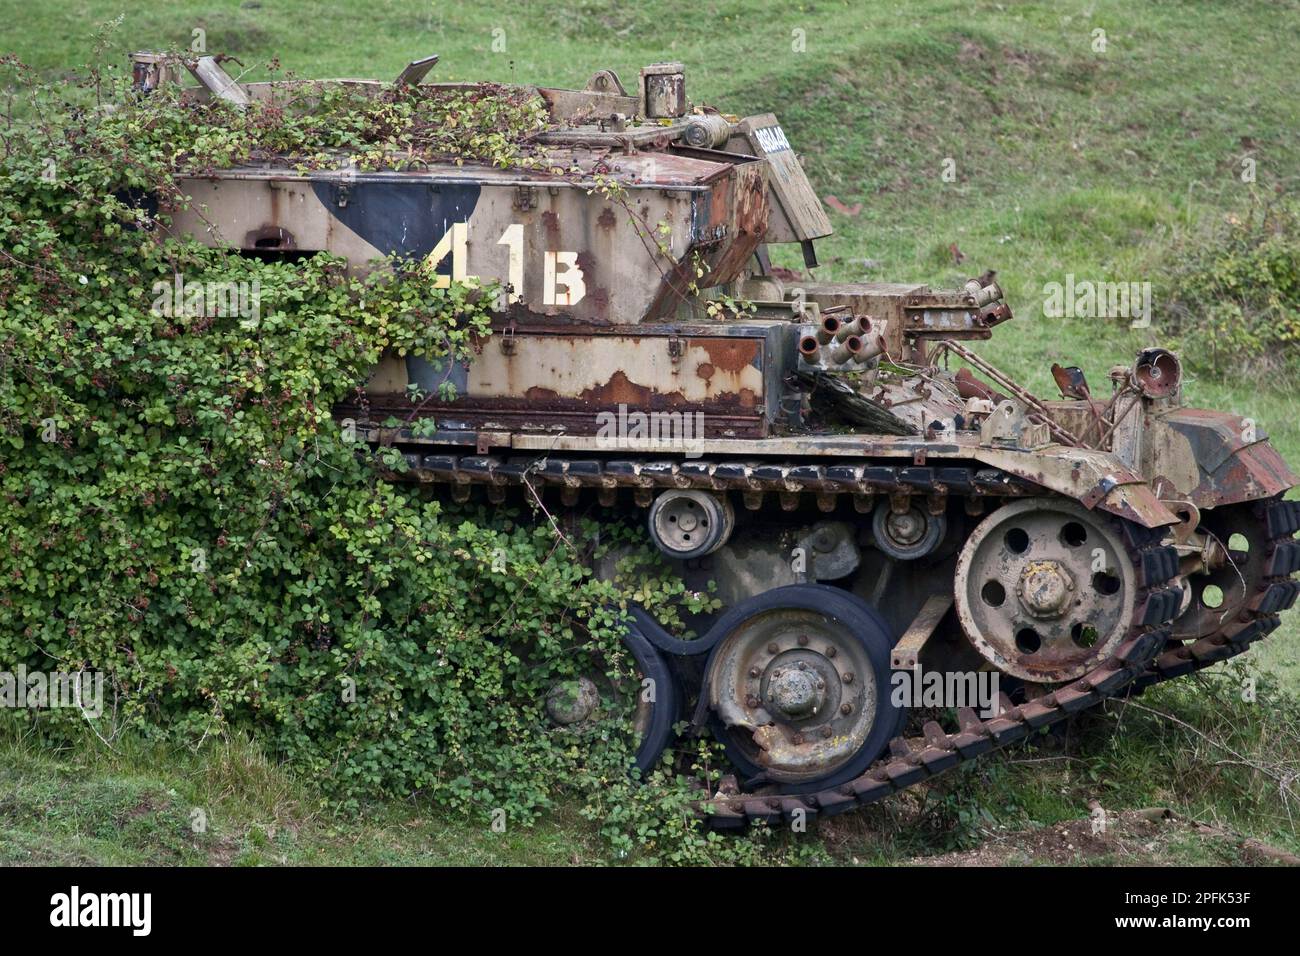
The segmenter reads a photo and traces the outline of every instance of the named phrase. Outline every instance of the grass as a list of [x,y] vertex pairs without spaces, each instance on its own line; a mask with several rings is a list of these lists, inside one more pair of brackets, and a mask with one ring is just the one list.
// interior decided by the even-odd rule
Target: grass
[[[1045,2],[805,2],[780,8],[743,0],[428,3],[192,0],[129,10],[117,0],[56,0],[40,5],[0,0],[0,18],[23,25],[0,43],[52,79],[87,62],[98,26],[124,14],[107,47],[107,60],[125,69],[129,50],[187,47],[202,29],[208,50],[235,54],[255,79],[271,57],[307,76],[395,76],[408,60],[436,52],[442,57],[434,77],[581,86],[596,69],[613,68],[629,87],[644,63],[681,59],[692,98],[737,113],[776,111],[820,195],[863,206],[856,216],[831,212],[837,235],[820,243],[818,279],[915,281],[947,286],[994,267],[1019,318],[980,350],[1035,391],[1051,395],[1050,363],[1080,364],[1095,384],[1142,347],[1162,342],[1158,300],[1152,328],[1135,332],[1116,320],[1050,319],[1043,314],[1043,287],[1068,275],[1100,281],[1158,281],[1172,244],[1262,195],[1295,191],[1300,182],[1300,82],[1291,49],[1300,21],[1300,2],[1095,1],[1082,10]],[[530,831],[493,834],[481,823],[443,819],[414,802],[368,808],[361,821],[332,818],[313,787],[239,742],[193,754],[142,749],[112,755],[90,746],[52,756],[28,740],[0,747],[0,862],[236,863],[568,863],[600,860],[603,852],[593,826],[566,809]],[[845,818],[818,838],[837,861],[894,862],[991,838],[990,833],[1081,818],[1097,793],[1120,810],[1163,801],[1295,850],[1288,800],[1259,790],[1267,775],[1224,767],[1202,738],[1132,708],[1106,716],[1068,752],[1023,752],[965,771],[920,805],[904,799]],[[1300,464],[1300,383],[1257,376],[1190,376],[1189,401],[1259,421],[1287,460]],[[1228,727],[1205,702],[1214,678],[1205,678],[1196,693],[1162,689],[1146,697],[1208,734],[1263,753],[1267,741],[1234,738],[1266,724],[1259,711],[1240,712],[1241,728]],[[1300,614],[1294,613],[1243,665],[1282,691],[1300,688]],[[1162,846],[1160,862],[1226,862],[1236,853],[1183,835]],[[194,834],[189,812],[209,807],[208,833]],[[778,262],[799,269],[797,252],[780,248]],[[1254,160],[1256,183],[1242,182],[1243,160]]]
[[489,821],[454,819],[429,813],[415,802],[369,806],[362,820],[335,817],[323,807],[315,787],[267,761],[255,745],[243,740],[215,743],[198,753],[126,742],[115,753],[90,745],[54,752],[30,739],[10,739],[0,745],[0,771],[6,784],[0,794],[0,865],[460,865],[473,866],[582,864],[602,861],[598,835],[574,813],[560,811],[542,827],[492,831]]
[[[774,860],[852,865],[994,862],[1178,865],[1273,862],[1252,849],[1262,845],[1284,854],[1300,854],[1296,825],[1295,756],[1300,749],[1300,702],[1271,677],[1259,681],[1257,701],[1248,703],[1236,692],[1248,668],[1235,665],[1186,681],[1155,688],[1135,701],[1116,701],[1076,719],[1065,729],[957,769],[932,785],[821,824],[806,835],[779,834],[773,843]],[[318,787],[270,761],[248,740],[211,741],[198,751],[146,745],[126,738],[111,752],[89,737],[79,745],[53,750],[33,737],[0,737],[0,865],[568,865],[654,862],[652,857],[612,858],[595,825],[566,803],[534,825],[494,832],[489,821],[450,816],[420,797],[363,806],[355,816],[338,815],[321,799]],[[1180,825],[1151,829],[1135,818],[1135,810],[1171,808]],[[1114,831],[1099,838],[1090,833],[1094,801],[1115,821]]]

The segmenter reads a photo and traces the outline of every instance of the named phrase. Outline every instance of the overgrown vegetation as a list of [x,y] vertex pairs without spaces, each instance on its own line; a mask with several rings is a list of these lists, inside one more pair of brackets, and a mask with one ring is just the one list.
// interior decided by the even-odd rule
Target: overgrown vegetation
[[1293,198],[1259,199],[1241,212],[1228,214],[1193,236],[1178,249],[1165,279],[1173,330],[1180,336],[1183,354],[1216,373],[1256,370],[1293,377],[1300,373],[1300,204]]
[[[377,114],[330,99],[301,103],[297,121],[261,112],[239,121],[225,106],[197,107],[118,89],[111,108],[58,101],[58,90],[32,91],[35,121],[6,126],[0,198],[0,511],[0,658],[8,668],[104,674],[108,711],[92,720],[74,709],[0,714],[11,725],[31,720],[52,743],[92,733],[111,749],[128,737],[176,746],[246,732],[322,786],[338,808],[419,792],[438,807],[487,822],[527,824],[562,796],[588,806],[612,849],[683,862],[747,858],[760,844],[702,835],[690,804],[699,794],[666,764],[650,789],[632,785],[633,713],[641,684],[620,641],[623,593],[593,578],[562,533],[528,515],[447,512],[412,489],[380,481],[368,451],[331,418],[331,407],[358,388],[384,349],[436,359],[465,357],[484,334],[491,288],[434,288],[418,266],[396,261],[360,280],[325,254],[294,263],[259,260],[167,237],[145,196],[180,203],[170,177],[277,143],[301,161],[321,145],[352,145]],[[430,136],[430,114],[385,102],[374,160],[417,141],[445,152],[506,162],[533,124],[528,104],[489,104],[486,98],[461,100]],[[599,719],[557,731],[544,716],[547,690],[580,674],[604,675],[606,706]],[[640,597],[668,617],[706,601],[644,573],[635,578]],[[188,288],[256,289],[255,308],[183,295],[169,302],[178,275]],[[385,464],[403,467],[390,448]]]

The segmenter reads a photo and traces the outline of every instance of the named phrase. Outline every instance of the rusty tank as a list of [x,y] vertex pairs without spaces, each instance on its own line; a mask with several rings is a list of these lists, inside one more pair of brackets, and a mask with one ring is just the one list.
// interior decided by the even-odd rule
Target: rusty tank
[[[721,742],[734,770],[705,804],[715,826],[829,815],[879,799],[1114,697],[1227,660],[1274,630],[1300,593],[1300,502],[1283,497],[1298,481],[1254,423],[1225,412],[1187,407],[1178,355],[1153,346],[1091,388],[1080,368],[1051,366],[1059,397],[1036,396],[970,348],[1013,316],[991,271],[947,291],[909,283],[837,284],[805,280],[772,265],[769,249],[790,243],[810,271],[831,225],[775,115],[738,116],[691,105],[681,64],[647,66],[630,87],[604,69],[579,89],[521,88],[543,101],[552,124],[538,140],[567,172],[443,163],[416,171],[298,171],[275,163],[218,171],[181,183],[194,202],[172,214],[172,230],[256,255],[332,251],[358,269],[392,254],[426,260],[435,284],[489,279],[501,284],[491,334],[471,362],[438,364],[412,356],[384,356],[357,403],[335,409],[374,445],[397,445],[410,468],[394,478],[420,481],[455,500],[546,501],[551,512],[637,513],[650,539],[692,589],[714,585],[723,609],[698,622],[693,640],[667,633],[645,610],[632,608],[625,639],[649,687],[636,713],[642,769],[656,763],[682,723]],[[276,95],[277,83],[238,84],[206,56],[187,64],[201,83],[191,92],[240,102]],[[552,720],[580,723],[601,706],[594,681],[548,697]],[[135,80],[142,90],[177,78],[163,57],[135,55]],[[422,84],[437,58],[412,62],[395,83]],[[418,411],[434,428],[412,428],[413,391],[425,396]]]

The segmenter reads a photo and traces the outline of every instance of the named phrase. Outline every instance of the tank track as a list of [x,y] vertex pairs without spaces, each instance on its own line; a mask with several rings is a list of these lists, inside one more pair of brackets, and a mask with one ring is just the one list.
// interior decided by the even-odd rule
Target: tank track
[[[1289,576],[1300,569],[1300,542],[1291,537],[1300,529],[1300,501],[1261,502],[1268,535],[1268,574],[1239,622],[1187,645],[1172,641],[1170,624],[1182,605],[1182,588],[1170,583],[1178,573],[1177,551],[1161,543],[1162,534],[1115,518],[1138,576],[1139,590],[1129,631],[1115,653],[1087,674],[1044,695],[1015,706],[1004,695],[1000,715],[984,720],[968,707],[957,711],[959,730],[950,733],[934,720],[924,724],[921,738],[895,737],[887,754],[855,780],[808,795],[770,795],[721,791],[701,808],[714,828],[731,828],[829,816],[878,801],[1111,699],[1206,667],[1243,652],[1278,626],[1280,612],[1296,603],[1300,584]],[[389,476],[397,480],[450,483],[456,500],[465,500],[474,485],[485,486],[491,500],[501,501],[508,486],[559,487],[566,505],[576,505],[581,488],[596,489],[603,503],[612,504],[619,488],[632,488],[638,504],[649,504],[658,489],[677,488],[743,492],[749,509],[761,508],[761,499],[748,498],[752,493],[777,492],[783,508],[795,508],[800,493],[815,494],[821,510],[832,511],[838,495],[853,495],[859,512],[861,499],[900,491],[931,496],[1013,497],[1043,494],[1040,488],[994,469],[914,465],[781,463],[666,459],[597,460],[584,458],[429,455],[405,451],[409,474]]]
[[1155,684],[1192,673],[1244,653],[1252,644],[1268,635],[1280,625],[1280,613],[1292,607],[1300,595],[1300,583],[1290,576],[1300,570],[1300,541],[1293,536],[1300,530],[1300,500],[1274,500],[1254,504],[1262,513],[1267,534],[1267,573],[1256,594],[1242,611],[1237,621],[1229,623],[1221,630],[1192,642],[1168,648],[1153,661],[1145,674],[1128,691],[1135,694]]

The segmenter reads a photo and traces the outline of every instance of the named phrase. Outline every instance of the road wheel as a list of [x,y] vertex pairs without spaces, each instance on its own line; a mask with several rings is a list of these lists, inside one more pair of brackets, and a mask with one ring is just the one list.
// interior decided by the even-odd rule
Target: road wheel
[[847,592],[823,585],[795,585],[771,590],[741,603],[719,619],[713,630],[721,635],[707,664],[705,684],[716,732],[732,762],[748,777],[779,785],[783,792],[798,793],[836,786],[861,774],[884,750],[900,723],[899,709],[890,702],[889,656],[893,640],[885,623],[868,603]]

